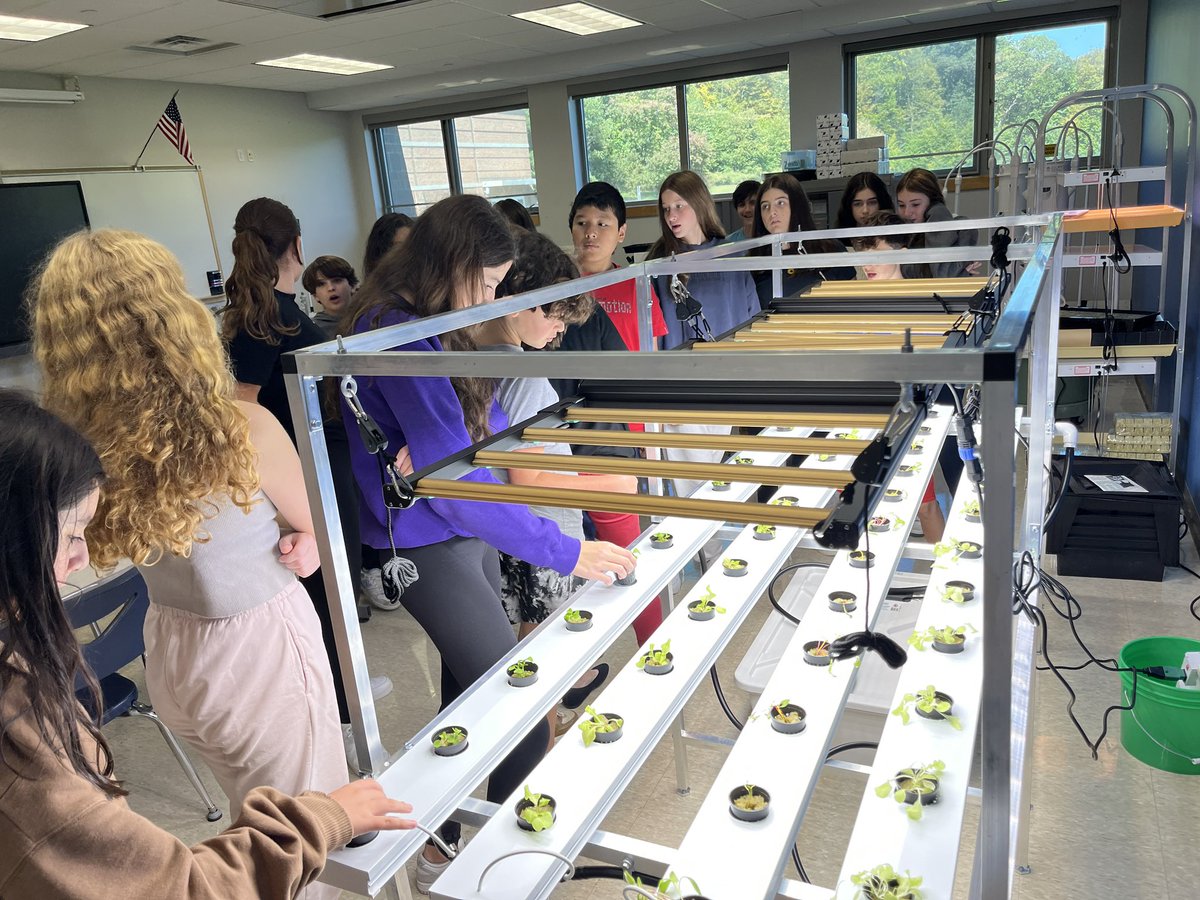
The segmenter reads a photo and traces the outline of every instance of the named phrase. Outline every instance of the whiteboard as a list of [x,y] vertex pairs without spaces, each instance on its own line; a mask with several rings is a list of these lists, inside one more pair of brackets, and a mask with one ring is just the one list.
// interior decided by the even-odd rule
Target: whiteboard
[[3,176],[4,183],[63,181],[80,181],[89,220],[93,228],[110,227],[136,231],[156,240],[171,250],[181,263],[187,288],[197,299],[210,297],[206,272],[215,269],[225,270],[214,252],[198,172],[191,170],[143,170],[90,172],[86,173]]

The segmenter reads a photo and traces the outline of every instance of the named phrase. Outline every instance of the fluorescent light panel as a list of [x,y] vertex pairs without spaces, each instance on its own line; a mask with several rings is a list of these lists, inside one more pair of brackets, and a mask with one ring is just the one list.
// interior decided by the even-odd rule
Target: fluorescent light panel
[[85,24],[70,23],[19,17],[0,15],[0,39],[30,42],[35,42],[86,28]]
[[259,61],[255,65],[267,66],[340,75],[352,75],[389,69],[394,66],[312,54],[298,54],[288,57],[271,60]]
[[578,35],[587,35],[623,29],[642,25],[642,22],[600,9],[589,4],[576,2],[519,13],[512,13],[514,17]]

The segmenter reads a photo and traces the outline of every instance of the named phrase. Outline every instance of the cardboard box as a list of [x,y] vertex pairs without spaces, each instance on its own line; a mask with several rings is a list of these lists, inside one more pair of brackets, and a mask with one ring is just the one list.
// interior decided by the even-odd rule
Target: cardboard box
[[824,126],[844,126],[848,127],[848,114],[843,112],[834,112],[817,115],[815,121],[816,125],[819,129]]
[[781,168],[784,172],[805,169],[811,169],[816,167],[818,154],[815,150],[809,149],[784,151],[781,155]]
[[886,152],[879,148],[873,148],[861,150],[852,150],[847,147],[843,149],[842,157],[844,163],[877,162],[886,158]]
[[886,151],[887,147],[887,139],[885,135],[851,139],[848,142],[847,150],[864,150],[877,148]]

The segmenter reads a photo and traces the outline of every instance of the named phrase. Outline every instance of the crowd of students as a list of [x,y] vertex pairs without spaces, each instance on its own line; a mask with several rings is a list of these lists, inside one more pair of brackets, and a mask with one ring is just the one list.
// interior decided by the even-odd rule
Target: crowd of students
[[[105,229],[73,235],[57,246],[36,275],[28,299],[44,405],[0,389],[0,485],[10,500],[0,535],[0,830],[0,896],[86,895],[88,883],[118,883],[127,897],[336,896],[314,881],[327,852],[366,830],[412,827],[407,807],[367,779],[347,785],[344,739],[349,719],[282,372],[282,354],[346,335],[413,320],[610,270],[627,230],[627,206],[614,186],[594,181],[580,190],[568,215],[573,256],[538,234],[525,208],[461,194],[438,202],[418,218],[386,214],[370,230],[360,280],[351,262],[328,254],[304,264],[299,221],[286,205],[265,197],[246,202],[234,219],[233,264],[220,323],[186,291],[180,265],[162,245],[135,233]],[[641,531],[637,516],[433,499],[399,512],[384,504],[379,463],[362,444],[352,409],[340,400],[325,410],[329,461],[356,592],[385,609],[403,605],[431,639],[441,657],[441,705],[447,705],[565,602],[582,579],[609,582],[632,572],[637,562],[627,547]],[[76,678],[95,691],[59,598],[58,586],[90,560],[103,569],[128,558],[146,578],[151,602],[145,625],[148,692],[163,721],[205,761],[229,798],[236,825],[190,849],[128,810],[103,734],[76,699]],[[571,381],[426,377],[360,378],[357,399],[386,435],[404,472],[441,460],[575,392]],[[408,350],[639,349],[637,292],[632,280],[398,348]],[[660,235],[648,255],[663,258],[746,237],[816,230],[802,184],[788,174],[738,185],[733,200],[743,227],[727,237],[704,179],[683,170],[664,179],[657,204]],[[771,299],[771,274],[726,271],[657,278],[650,296],[651,338],[665,350],[738,327]],[[897,208],[877,175],[851,178],[836,216],[839,228],[949,219],[936,177],[916,169],[898,181]],[[597,663],[492,772],[486,796],[497,802],[515,790],[609,673]],[[637,491],[633,477],[565,475],[514,467],[509,472],[474,471],[468,478],[619,492]],[[973,238],[954,231],[855,240],[856,250],[951,245]],[[822,279],[854,278],[855,265],[786,269],[785,294]],[[418,862],[418,888],[425,893],[449,861],[429,842]],[[782,246],[787,256],[844,252],[842,241],[804,240]],[[642,644],[661,622],[661,605],[652,599],[633,623]],[[866,265],[867,279],[911,277],[905,267]],[[299,281],[320,309],[312,319],[295,302]],[[636,455],[637,449],[579,446],[573,452]],[[521,453],[571,453],[568,447],[528,444]],[[446,822],[441,837],[452,846],[460,839],[456,823]],[[936,537],[940,527],[923,506],[926,535]],[[371,680],[377,699],[392,688],[383,676]],[[718,451],[674,451],[698,459],[720,458]]]

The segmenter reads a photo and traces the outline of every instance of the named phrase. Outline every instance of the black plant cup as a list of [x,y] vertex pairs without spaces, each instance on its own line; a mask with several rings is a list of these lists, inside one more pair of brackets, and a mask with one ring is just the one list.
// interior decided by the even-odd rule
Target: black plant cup
[[961,636],[959,640],[955,642],[945,642],[935,638],[933,642],[933,647],[936,651],[947,654],[955,654],[962,653],[965,648],[965,636]]
[[950,707],[945,714],[935,711],[928,712],[924,711],[918,706],[914,705],[915,712],[921,717],[932,720],[943,720],[947,714],[953,714],[953,700],[950,695],[939,691],[935,691],[935,698],[940,701],[949,702]]
[[904,500],[906,496],[904,491],[897,489],[889,489],[884,492],[883,500],[887,502],[900,502]]
[[975,593],[975,586],[970,582],[959,580],[947,581],[945,585],[948,588],[960,588],[963,593],[963,602],[973,601]]
[[[780,708],[772,707],[771,712],[771,726],[775,731],[785,734],[794,734],[803,731],[806,726],[806,714],[803,708],[795,704],[788,704]],[[796,722],[785,722],[780,720],[776,714],[778,710],[784,713],[799,713],[801,719]]]
[[650,539],[651,547],[655,549],[670,549],[673,545],[673,535],[662,533],[662,538],[660,539],[653,534]]
[[462,740],[453,745],[440,747],[435,745],[433,749],[434,754],[443,757],[449,757],[457,755],[467,749],[468,743],[468,731],[460,726],[448,726],[435,733],[431,738],[431,742],[435,740],[442,735],[452,733],[455,727],[462,733]]
[[632,571],[624,576],[616,577],[614,572],[614,584],[622,586],[630,586],[635,584],[637,580],[636,575],[636,571]]
[[537,672],[538,668],[537,663],[526,663],[525,666],[530,674],[520,678],[513,675],[512,673],[515,666],[511,666],[506,670],[508,677],[508,682],[511,686],[518,687],[526,687],[536,683],[538,676]]
[[[815,666],[826,666],[830,664],[831,658],[828,654],[828,642],[820,641],[811,641],[803,644],[804,656],[804,660],[807,664]],[[826,644],[826,651],[825,655],[817,655],[812,652],[821,644]]]
[[740,786],[732,791],[729,796],[729,809],[734,818],[747,822],[756,822],[765,819],[769,812],[770,797],[768,792],[756,785],[753,789],[754,794],[763,798],[766,802],[762,808],[757,810],[745,810],[737,807],[735,801],[748,795],[747,786]]
[[[918,803],[922,806],[928,806],[936,803],[939,798],[938,787],[940,783],[938,779],[932,777],[933,789],[927,792],[921,792],[914,790],[905,790],[903,803],[910,805]],[[902,789],[901,782],[906,781],[911,781],[911,775],[901,772],[892,779],[893,786],[898,790]]]
[[689,618],[697,621],[707,621],[714,618],[716,611],[715,607],[710,605],[708,609],[703,611],[698,608],[705,602],[697,600],[688,604],[688,614]]
[[828,598],[830,610],[849,613],[855,610],[857,605],[857,596],[849,592],[841,591],[834,591],[829,594]]
[[620,739],[623,733],[623,718],[613,713],[604,713],[603,715],[610,721],[617,719],[622,719],[622,724],[614,730],[607,732],[597,732],[594,737],[594,742],[603,744],[612,743]]
[[851,567],[863,569],[872,567],[874,564],[875,556],[874,552],[866,551],[852,551],[849,557],[849,563]]
[[759,531],[757,525],[753,534],[753,539],[761,541],[767,541],[774,540],[776,536],[776,526],[770,525],[772,526],[765,526],[770,530],[766,531]]
[[[518,825],[521,829],[532,832],[534,830],[531,824],[521,817],[521,813],[533,804],[528,800],[523,798],[516,803],[515,810]],[[548,800],[552,818],[552,823],[556,818],[556,801],[548,795],[541,795],[544,799]]]
[[882,516],[874,516],[868,523],[868,530],[873,533],[883,533],[890,530],[892,522],[890,518]]
[[580,610],[576,610],[582,619],[582,621],[574,622],[564,619],[565,624],[567,631],[578,632],[586,631],[591,628],[593,624],[593,615],[590,611]]
[[[743,559],[729,559],[722,562],[723,574],[730,577],[744,577],[748,572],[748,562]],[[727,563],[740,563],[740,566],[732,568]]]
[[719,492],[729,491],[731,488],[731,482],[721,482],[715,481],[711,482],[712,490]]
[[959,545],[959,558],[966,560],[971,560],[980,558],[982,554],[982,545],[975,542],[961,542]]
[[648,655],[643,657],[645,661],[643,665],[643,669],[647,674],[656,675],[664,675],[672,671],[673,667],[673,654],[668,652],[666,655],[667,662],[662,665],[655,665],[651,662]]

